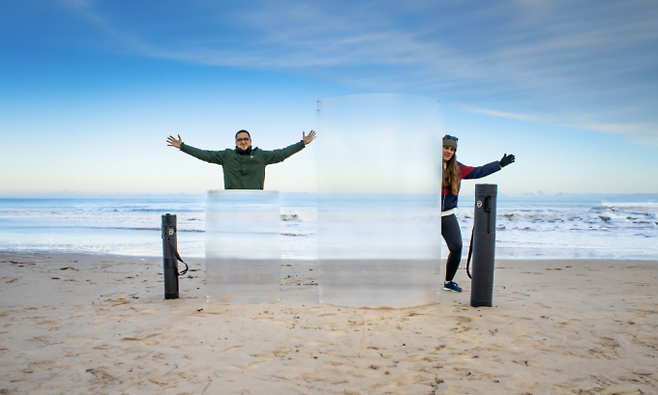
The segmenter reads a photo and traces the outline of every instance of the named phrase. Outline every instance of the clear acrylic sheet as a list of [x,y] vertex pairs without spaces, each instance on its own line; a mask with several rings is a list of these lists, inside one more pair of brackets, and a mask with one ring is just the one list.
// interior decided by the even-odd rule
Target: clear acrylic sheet
[[280,215],[279,194],[275,191],[247,190],[219,190],[208,192],[206,208],[206,269],[208,296],[208,302],[234,304],[250,304],[267,303],[279,300],[281,271],[280,264],[281,259],[280,238]]
[[441,282],[440,247],[440,206],[439,191],[441,172],[441,138],[439,100],[418,96],[387,94],[373,94],[335,97],[318,100],[318,249],[320,262],[319,289],[320,302],[355,307],[405,307],[436,302],[438,289]]

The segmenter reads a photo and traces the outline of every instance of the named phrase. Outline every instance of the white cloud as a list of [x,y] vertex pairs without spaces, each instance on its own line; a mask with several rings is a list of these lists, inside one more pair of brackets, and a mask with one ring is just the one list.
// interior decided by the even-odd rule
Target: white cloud
[[[496,14],[485,6],[476,19],[484,19],[485,26],[475,27],[477,36],[473,40],[467,31],[457,29],[446,31],[442,28],[454,17],[467,21],[472,12],[459,11],[456,15],[441,15],[438,9],[420,10],[430,14],[415,14],[410,22],[378,3],[362,3],[348,8],[317,3],[297,2],[273,3],[263,2],[259,5],[221,12],[228,12],[216,22],[220,25],[231,19],[231,26],[239,26],[249,34],[236,35],[229,43],[222,40],[172,40],[168,37],[140,37],[135,33],[114,28],[112,22],[101,17],[91,9],[91,4],[82,0],[69,0],[83,5],[85,16],[99,22],[108,32],[147,56],[154,56],[208,64],[251,67],[270,67],[293,68],[321,66],[364,66],[403,67],[402,73],[414,72],[417,78],[446,80],[494,81],[523,86],[553,86],[558,81],[567,82],[571,79],[592,77],[586,69],[602,58],[608,62],[610,53],[635,44],[649,42],[658,36],[650,26],[657,19],[650,14],[627,16],[629,7],[609,10],[614,15],[605,15],[591,21],[583,17],[588,8],[569,5],[571,12],[558,8],[539,14],[534,9],[543,3],[521,1],[520,11],[502,4]],[[618,58],[608,67],[628,69],[628,62]],[[513,16],[504,20],[506,11]]]
[[[593,1],[557,3],[533,0],[517,0],[493,5],[479,1],[438,3],[421,1],[402,2],[314,3],[300,1],[270,2],[249,2],[232,9],[223,4],[211,5],[204,18],[207,34],[197,36],[175,28],[176,15],[163,16],[170,21],[157,21],[160,26],[171,22],[172,29],[160,34],[147,35],[143,30],[117,28],[126,24],[102,15],[101,6],[84,0],[66,0],[67,4],[105,31],[124,48],[140,55],[212,65],[273,70],[296,70],[337,80],[358,88],[403,91],[433,91],[486,105],[504,95],[506,102],[531,103],[545,113],[560,112],[568,119],[573,112],[591,112],[595,115],[576,123],[597,131],[638,136],[651,136],[643,125],[653,125],[658,115],[636,109],[651,102],[658,105],[656,77],[639,77],[656,70],[658,3],[643,1]],[[522,120],[538,120],[539,116],[530,116],[511,111],[498,111],[472,106],[469,111]],[[621,107],[628,108],[626,118],[636,117],[640,123],[629,125],[612,118],[601,123],[602,113],[610,114]]]
[[455,104],[450,104],[456,107],[461,108],[469,112],[482,114],[505,118],[522,120],[533,121],[540,121],[539,117],[524,114],[512,113],[486,109],[472,107]]
[[564,125],[567,126],[607,133],[629,136],[635,143],[658,146],[658,124],[574,124],[572,125]]
[[654,123],[589,123],[584,120],[595,118],[597,115],[580,115],[581,122],[563,123],[559,117],[543,116],[506,112],[489,109],[471,107],[455,103],[448,103],[449,106],[462,109],[469,112],[497,117],[552,124],[558,126],[588,130],[600,132],[627,136],[637,143],[642,144],[648,144],[658,146],[658,124]]

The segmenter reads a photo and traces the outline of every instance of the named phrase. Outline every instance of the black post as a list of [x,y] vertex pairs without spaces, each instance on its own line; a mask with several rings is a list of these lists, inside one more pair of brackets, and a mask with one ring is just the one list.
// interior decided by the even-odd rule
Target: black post
[[179,298],[178,269],[177,250],[176,219],[176,215],[171,215],[168,213],[162,217],[163,260],[164,290],[164,299],[174,299]]
[[476,307],[484,306],[491,307],[492,303],[494,270],[495,250],[496,208],[497,185],[493,184],[477,184],[475,187],[475,206],[474,213],[473,238],[472,243],[473,247],[472,260],[472,277],[471,306]]

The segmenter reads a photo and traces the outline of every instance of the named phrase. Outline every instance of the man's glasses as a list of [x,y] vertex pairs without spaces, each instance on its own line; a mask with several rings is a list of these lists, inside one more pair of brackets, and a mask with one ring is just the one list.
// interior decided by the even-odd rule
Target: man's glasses
[[236,142],[248,141],[252,139],[249,138],[240,138],[236,139]]
[[457,143],[458,139],[459,138],[450,135],[446,135],[445,138],[456,141]]

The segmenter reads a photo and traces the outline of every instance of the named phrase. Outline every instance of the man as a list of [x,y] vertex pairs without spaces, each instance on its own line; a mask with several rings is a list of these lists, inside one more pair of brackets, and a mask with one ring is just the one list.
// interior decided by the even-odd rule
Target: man
[[184,143],[179,134],[177,139],[170,135],[167,140],[168,145],[177,148],[186,153],[206,162],[222,165],[224,176],[224,189],[264,189],[265,167],[268,165],[281,162],[301,150],[315,139],[316,133],[312,129],[307,136],[304,131],[302,141],[282,149],[267,151],[251,147],[252,142],[249,132],[245,130],[241,130],[236,133],[236,146],[235,150],[227,149],[220,151],[213,151],[197,149]]

